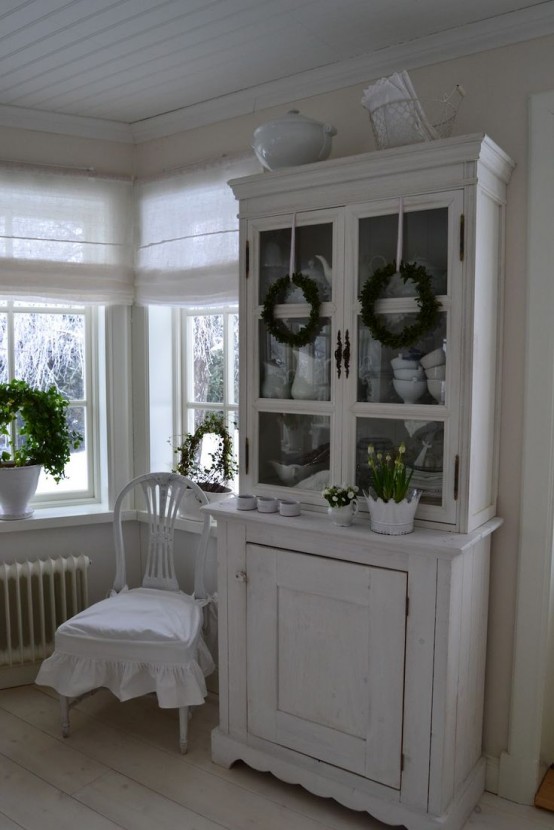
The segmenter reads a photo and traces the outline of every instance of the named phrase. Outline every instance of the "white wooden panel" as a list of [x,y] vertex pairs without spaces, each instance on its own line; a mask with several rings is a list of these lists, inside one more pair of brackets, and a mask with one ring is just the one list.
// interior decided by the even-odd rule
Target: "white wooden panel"
[[400,765],[402,724],[407,574],[251,545],[247,545],[248,601],[248,729],[254,734],[396,788],[400,787]]
[[[499,294],[500,244],[501,240],[501,207],[486,193],[478,190],[476,205],[476,226],[473,346],[472,414],[470,423],[471,437],[469,470],[471,475],[469,491],[468,529],[481,523],[480,514],[494,506],[495,498],[494,494],[498,423],[497,408],[500,359],[498,345],[497,311]],[[496,244],[491,244],[491,240],[496,240]]]

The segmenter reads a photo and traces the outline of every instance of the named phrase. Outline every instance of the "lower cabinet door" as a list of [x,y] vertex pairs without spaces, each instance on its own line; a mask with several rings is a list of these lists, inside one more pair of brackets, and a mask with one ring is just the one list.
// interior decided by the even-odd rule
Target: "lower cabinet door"
[[401,769],[407,581],[406,572],[366,566],[249,543],[247,547],[247,646],[248,728],[249,733],[399,790]]

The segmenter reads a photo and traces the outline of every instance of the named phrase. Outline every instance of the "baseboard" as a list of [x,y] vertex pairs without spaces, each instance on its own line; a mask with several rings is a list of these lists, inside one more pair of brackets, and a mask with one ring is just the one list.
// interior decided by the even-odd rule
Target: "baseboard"
[[538,759],[519,758],[508,753],[503,753],[500,758],[498,788],[498,795],[502,797],[520,804],[533,805],[536,792],[543,777],[547,766]]
[[21,666],[12,666],[0,667],[0,689],[11,688],[23,685],[29,685],[34,683],[39,669],[40,663]]
[[490,756],[485,756],[486,765],[485,786],[486,791],[493,794],[498,795],[499,779],[499,767],[500,763],[498,757]]

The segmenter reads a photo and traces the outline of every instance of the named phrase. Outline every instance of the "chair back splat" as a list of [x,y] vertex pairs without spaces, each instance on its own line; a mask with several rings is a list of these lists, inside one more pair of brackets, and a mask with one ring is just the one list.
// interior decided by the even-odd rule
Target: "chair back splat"
[[[147,560],[142,583],[142,587],[176,591],[180,588],[175,574],[174,557],[174,530],[179,508],[186,492],[191,490],[198,503],[207,504],[207,496],[195,483],[184,477],[173,473],[150,473],[136,478],[123,488],[118,497],[114,509],[114,540],[116,563],[116,574],[112,591],[119,593],[126,585],[126,569],[122,522],[122,506],[126,496],[133,488],[142,490],[144,506],[147,514],[148,530]],[[206,517],[198,551],[200,558],[204,560],[209,531],[209,517]],[[199,573],[194,583],[203,582],[203,576]],[[197,562],[197,568],[203,570],[205,561]]]

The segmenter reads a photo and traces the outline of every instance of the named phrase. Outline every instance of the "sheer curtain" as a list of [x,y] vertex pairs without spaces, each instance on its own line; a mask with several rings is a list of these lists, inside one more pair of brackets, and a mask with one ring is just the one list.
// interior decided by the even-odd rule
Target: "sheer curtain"
[[102,304],[131,304],[134,298],[132,215],[132,182],[128,180],[103,179],[89,175],[17,166],[2,166],[0,170],[0,295],[4,298],[37,300],[72,301]]
[[155,180],[139,182],[136,186],[136,223],[138,239],[135,268],[135,300],[142,304],[199,305],[217,305],[238,300],[238,205],[227,183],[229,179],[248,175],[260,171],[259,163],[251,156],[224,160],[190,168],[176,174]]

